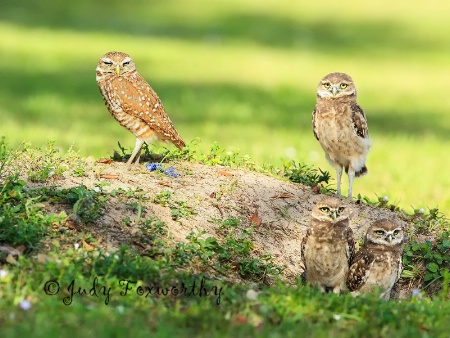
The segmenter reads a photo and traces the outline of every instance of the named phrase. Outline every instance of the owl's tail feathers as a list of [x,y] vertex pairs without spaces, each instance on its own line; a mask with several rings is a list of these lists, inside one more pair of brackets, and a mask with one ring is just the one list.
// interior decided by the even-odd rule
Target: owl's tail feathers
[[355,172],[355,177],[358,177],[366,175],[368,172],[368,168],[365,166],[364,166],[357,172]]
[[[368,172],[368,168],[364,165],[359,171],[355,172],[355,177],[360,177],[366,175]],[[345,171],[347,175],[348,173],[348,167],[345,167]]]
[[185,142],[180,138],[182,137],[179,137],[177,138],[172,141],[175,146],[180,150],[184,148],[186,146]]

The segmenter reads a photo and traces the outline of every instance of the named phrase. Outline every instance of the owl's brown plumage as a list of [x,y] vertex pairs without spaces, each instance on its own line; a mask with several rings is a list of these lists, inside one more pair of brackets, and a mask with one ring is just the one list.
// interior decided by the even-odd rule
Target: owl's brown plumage
[[365,162],[371,143],[369,138],[366,118],[363,111],[356,101],[356,89],[351,77],[344,73],[331,73],[324,77],[320,82],[317,91],[317,96],[316,105],[312,115],[312,125],[314,135],[324,150],[327,161],[335,168],[337,179],[337,193],[341,196],[341,176],[344,168],[349,178],[349,184],[348,197],[352,199],[352,189],[354,177],[364,176],[368,171]]
[[354,254],[354,246],[353,233],[349,225],[350,210],[343,202],[336,198],[332,197],[326,197],[317,203],[312,212],[310,223],[306,236],[303,238],[301,250],[302,257],[305,267],[305,274],[306,280],[310,285],[315,285],[322,291],[332,291],[335,293],[339,293],[345,290],[345,283],[350,262]]
[[352,261],[347,278],[346,285],[353,295],[358,295],[373,292],[377,287],[380,292],[380,298],[389,300],[392,288],[400,277],[402,270],[402,256],[404,243],[406,239],[402,227],[387,219],[382,219],[374,222],[367,231],[364,244],[357,253]]
[[96,68],[96,79],[105,103],[109,111],[116,120],[124,127],[131,131],[136,137],[136,142],[135,147],[127,163],[130,165],[135,158],[137,164],[139,161],[140,151],[144,143],[150,143],[156,140],[173,143],[177,148],[181,149],[186,145],[174,127],[164,108],[162,103],[158,96],[152,88],[136,70],[134,62],[128,54],[121,52],[110,52],[101,57]]

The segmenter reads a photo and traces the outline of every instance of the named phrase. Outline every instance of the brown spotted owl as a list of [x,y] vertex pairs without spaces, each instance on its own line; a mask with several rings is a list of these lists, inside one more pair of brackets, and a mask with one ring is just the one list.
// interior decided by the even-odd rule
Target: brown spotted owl
[[100,58],[96,68],[96,79],[105,103],[109,111],[116,120],[124,127],[133,133],[136,137],[136,141],[134,149],[127,163],[129,166],[134,161],[139,164],[140,152],[144,143],[149,144],[156,140],[173,143],[179,149],[183,148],[185,144],[183,140],[174,127],[162,104],[161,100],[153,89],[137,71],[134,62],[128,54],[121,52],[109,52]]

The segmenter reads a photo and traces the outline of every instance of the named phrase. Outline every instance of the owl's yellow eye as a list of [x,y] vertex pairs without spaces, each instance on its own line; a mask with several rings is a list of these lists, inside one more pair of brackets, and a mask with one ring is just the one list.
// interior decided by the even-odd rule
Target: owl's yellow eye
[[343,212],[345,209],[345,207],[339,207],[338,210],[339,213]]
[[327,207],[320,207],[319,210],[323,212],[328,212],[331,210]]
[[107,65],[112,65],[113,63],[109,61],[104,61],[104,64]]
[[380,235],[384,235],[384,231],[382,230],[376,230],[375,233],[376,234],[382,236]]
[[341,89],[343,89],[347,88],[348,85],[344,83],[341,83],[340,86]]
[[330,83],[326,82],[328,83],[324,83],[323,86],[327,89],[331,87]]
[[393,233],[394,236],[398,235],[398,234],[400,231],[399,230],[395,230]]
[[126,66],[130,64],[130,61],[126,61],[128,62],[124,62],[123,65],[124,66]]

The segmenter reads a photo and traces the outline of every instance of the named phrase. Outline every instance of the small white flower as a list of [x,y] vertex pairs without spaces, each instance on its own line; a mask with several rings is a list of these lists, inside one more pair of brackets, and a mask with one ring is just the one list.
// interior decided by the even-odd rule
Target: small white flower
[[120,305],[118,306],[116,307],[118,308],[116,308],[119,313],[122,314],[123,314],[125,309],[124,310],[124,306]]
[[100,192],[100,188],[96,186],[97,187],[95,187],[92,189],[96,192]]
[[25,310],[23,311],[28,311],[31,307],[31,302],[27,300],[23,299],[25,300],[22,300],[19,304],[20,309]]
[[6,270],[0,269],[0,279],[1,279],[5,278],[8,274],[9,272]]
[[333,314],[333,318],[337,321],[341,319],[341,315],[335,314]]
[[424,212],[424,208],[420,208],[419,211],[420,214],[423,214]]
[[387,202],[389,199],[389,197],[388,196],[384,196],[383,199],[383,201]]
[[251,289],[249,289],[246,294],[247,299],[254,301],[256,301],[258,297],[258,293],[255,291]]
[[79,243],[75,243],[74,246],[75,250],[78,250],[79,248]]
[[414,297],[418,297],[420,295],[421,291],[420,289],[413,289],[412,292],[412,296]]
[[114,258],[117,260],[119,260],[119,256],[117,255],[118,254],[114,255]]

